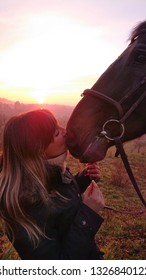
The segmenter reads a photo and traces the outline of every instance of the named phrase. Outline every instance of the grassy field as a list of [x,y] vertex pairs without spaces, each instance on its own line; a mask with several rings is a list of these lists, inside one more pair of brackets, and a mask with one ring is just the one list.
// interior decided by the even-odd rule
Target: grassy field
[[[105,259],[110,260],[142,260],[146,259],[146,212],[141,214],[140,211],[145,211],[146,209],[144,208],[130,182],[121,160],[122,159],[114,157],[114,149],[110,149],[105,159],[100,163],[101,173],[101,181],[98,183],[105,197],[106,205],[113,207],[120,212],[116,211],[104,209],[101,214],[104,218],[104,222],[96,236],[96,240],[100,248],[104,253]],[[129,144],[125,146],[132,169],[141,190],[146,200],[146,150],[145,146],[140,148],[134,143],[133,145]],[[19,257],[1,230],[2,226],[0,223],[0,259],[19,259]],[[68,165],[73,174],[74,174],[83,169],[84,165],[80,163],[69,155],[68,161]]]

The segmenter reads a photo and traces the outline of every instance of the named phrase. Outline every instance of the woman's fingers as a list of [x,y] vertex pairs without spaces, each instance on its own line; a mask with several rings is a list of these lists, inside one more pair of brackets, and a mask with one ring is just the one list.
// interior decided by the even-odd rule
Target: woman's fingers
[[97,213],[105,206],[104,198],[102,193],[94,180],[92,180],[91,184],[89,186],[86,190],[83,195],[83,202],[89,207]]
[[100,176],[100,171],[99,164],[100,163],[96,162],[92,164],[87,164],[86,169],[86,174],[92,178],[97,179],[95,180],[99,180],[101,175]]

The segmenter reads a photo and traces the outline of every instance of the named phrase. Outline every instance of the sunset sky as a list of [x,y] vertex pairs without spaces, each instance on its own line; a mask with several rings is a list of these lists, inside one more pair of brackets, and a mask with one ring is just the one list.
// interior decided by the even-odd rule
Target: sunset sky
[[146,0],[76,0],[2,0],[0,3],[0,96],[14,101],[19,101],[25,103],[48,103],[74,105],[80,100],[80,95],[84,89],[90,88],[104,71],[128,45],[127,40],[131,31],[136,24],[146,19]]

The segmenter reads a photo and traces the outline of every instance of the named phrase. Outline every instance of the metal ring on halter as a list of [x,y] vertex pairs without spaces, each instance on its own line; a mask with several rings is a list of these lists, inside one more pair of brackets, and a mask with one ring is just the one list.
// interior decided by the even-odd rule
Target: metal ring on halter
[[107,121],[106,121],[103,126],[101,134],[104,136],[105,136],[106,139],[111,140],[113,141],[115,138],[116,137],[113,138],[108,136],[105,128],[108,123],[113,122],[119,123],[121,127],[121,133],[118,137],[117,135],[118,138],[122,138],[123,134],[124,136],[125,129],[123,124],[119,122],[121,121],[115,119],[111,119]]

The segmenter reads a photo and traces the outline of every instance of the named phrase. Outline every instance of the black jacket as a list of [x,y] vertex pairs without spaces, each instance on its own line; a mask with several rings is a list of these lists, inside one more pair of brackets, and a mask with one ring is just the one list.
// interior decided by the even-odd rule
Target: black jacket
[[[103,259],[102,254],[95,243],[94,237],[100,226],[103,220],[102,218],[82,202],[81,194],[91,182],[90,178],[81,173],[73,177],[67,169],[61,179],[61,183],[58,190],[62,197],[58,195],[52,198],[53,202],[53,206],[49,209],[39,201],[35,200],[35,196],[33,193],[33,198],[28,193],[32,187],[28,180],[23,180],[25,181],[22,185],[29,197],[33,203],[29,203],[26,198],[25,207],[26,211],[45,231],[48,238],[42,238],[42,239],[37,248],[34,248],[26,231],[18,225],[14,225],[15,236],[14,247],[19,254],[21,259],[30,260],[28,259],[39,260],[60,260],[58,259],[67,260],[77,260]],[[11,242],[13,240],[9,231],[8,236]]]

